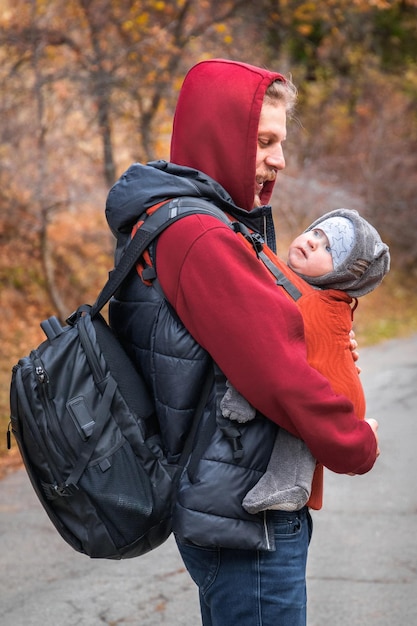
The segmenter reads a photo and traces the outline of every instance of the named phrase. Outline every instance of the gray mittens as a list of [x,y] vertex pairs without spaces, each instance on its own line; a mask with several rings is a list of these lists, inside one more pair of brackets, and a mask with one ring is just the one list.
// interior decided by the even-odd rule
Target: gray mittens
[[249,421],[255,418],[256,414],[256,409],[240,394],[237,391],[227,379],[226,383],[227,389],[225,394],[220,403],[220,407],[223,417],[242,423]]
[[[316,461],[303,441],[293,436],[283,429],[279,428],[269,462],[265,473],[258,482],[246,495],[242,503],[243,507],[250,513],[254,514],[266,509],[275,509],[287,511],[293,511],[298,510],[304,506],[308,500],[311,492],[311,487]],[[227,390],[220,404],[223,416],[241,423],[247,422],[256,416],[256,410],[227,382]]]

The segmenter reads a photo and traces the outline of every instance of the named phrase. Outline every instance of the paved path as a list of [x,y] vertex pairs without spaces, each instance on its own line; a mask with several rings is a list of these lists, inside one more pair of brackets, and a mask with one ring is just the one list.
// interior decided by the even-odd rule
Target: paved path
[[[392,341],[361,351],[362,377],[368,401],[368,415],[377,417],[380,422],[381,457],[371,474],[361,477],[336,476],[327,472],[324,510],[314,514],[315,527],[308,565],[309,617],[308,626],[392,626],[417,624],[417,478],[416,465],[417,418],[417,335],[408,339]],[[152,553],[141,558],[120,562],[92,560],[73,551],[58,535],[40,505],[22,469],[7,476],[0,484],[0,626],[198,626],[200,622],[196,591],[186,572],[171,540]]]

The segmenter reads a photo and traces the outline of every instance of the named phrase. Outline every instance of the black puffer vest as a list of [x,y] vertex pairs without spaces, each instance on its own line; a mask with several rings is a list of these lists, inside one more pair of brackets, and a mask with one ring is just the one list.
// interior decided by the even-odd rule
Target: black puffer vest
[[173,528],[178,538],[201,546],[269,550],[274,549],[273,534],[268,519],[268,514],[251,515],[244,510],[241,503],[245,495],[265,472],[275,437],[276,425],[260,415],[246,424],[235,425],[221,417],[219,403],[226,389],[224,377],[205,350],[195,342],[164,297],[156,280],[150,286],[141,281],[134,271],[110,304],[110,323],[134,361],[140,364],[156,403],[156,410],[169,460],[175,461],[182,450],[205,379],[210,368],[215,370],[214,382],[200,423],[199,434],[209,441],[203,453],[197,448],[198,458],[193,454],[180,482],[177,504],[174,513]]

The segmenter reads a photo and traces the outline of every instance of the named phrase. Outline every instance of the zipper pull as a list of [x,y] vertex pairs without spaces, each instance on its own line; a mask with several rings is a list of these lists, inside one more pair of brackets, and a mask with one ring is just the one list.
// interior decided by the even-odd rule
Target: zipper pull
[[43,387],[46,394],[47,398],[51,399],[51,391],[49,381],[49,377],[46,370],[38,359],[38,365],[35,365],[35,374],[39,384]]
[[6,434],[7,447],[7,451],[11,449],[11,421],[9,421],[9,422]]
[[37,365],[35,369],[35,372],[39,382],[42,384],[49,381],[46,373],[42,366]]

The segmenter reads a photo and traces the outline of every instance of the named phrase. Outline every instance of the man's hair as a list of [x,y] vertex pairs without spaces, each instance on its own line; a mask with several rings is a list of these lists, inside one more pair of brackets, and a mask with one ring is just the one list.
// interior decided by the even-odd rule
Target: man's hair
[[298,95],[296,86],[293,83],[290,78],[285,77],[285,81],[277,80],[270,84],[266,90],[264,99],[271,104],[275,105],[278,103],[283,102],[285,106],[287,114],[290,116],[294,111]]

